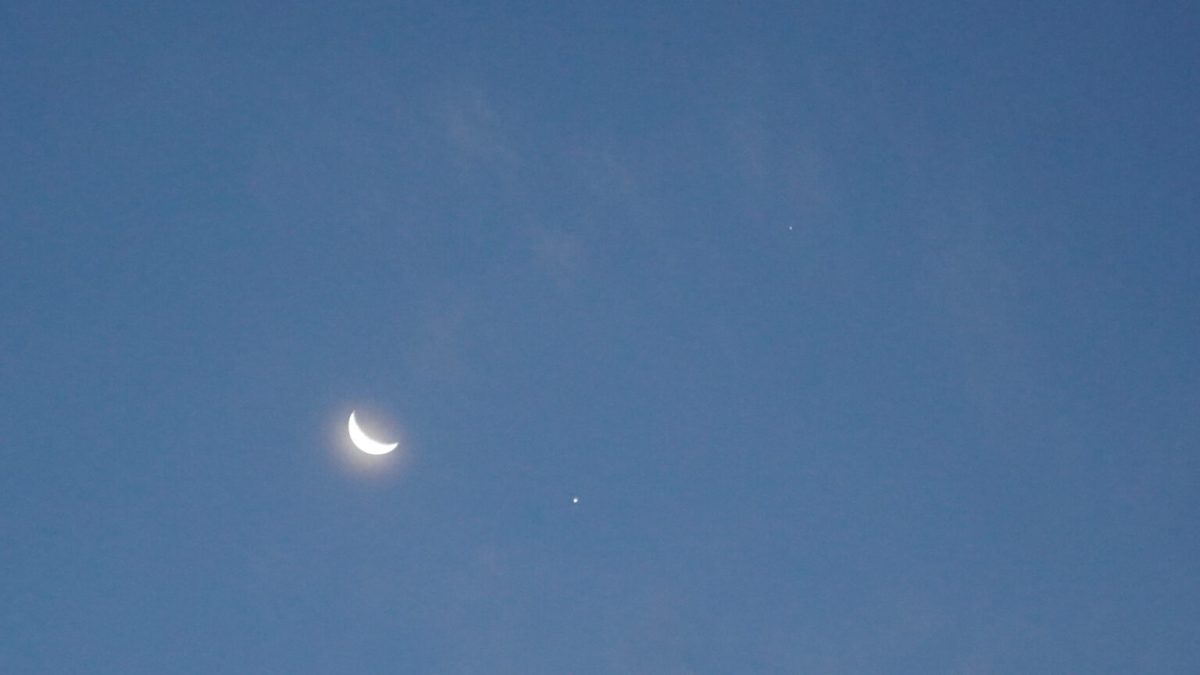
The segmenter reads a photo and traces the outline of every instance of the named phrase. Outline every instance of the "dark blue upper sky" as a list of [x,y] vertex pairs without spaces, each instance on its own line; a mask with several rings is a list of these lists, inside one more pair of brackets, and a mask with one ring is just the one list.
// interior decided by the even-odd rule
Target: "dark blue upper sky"
[[[403,672],[426,673],[1193,673],[1200,670],[1200,266],[1200,14],[1193,2],[1058,2],[1054,3],[303,3],[2,3],[0,11],[0,671],[18,673]],[[354,408],[379,438],[403,438],[403,450],[369,464],[346,447],[344,420]]]

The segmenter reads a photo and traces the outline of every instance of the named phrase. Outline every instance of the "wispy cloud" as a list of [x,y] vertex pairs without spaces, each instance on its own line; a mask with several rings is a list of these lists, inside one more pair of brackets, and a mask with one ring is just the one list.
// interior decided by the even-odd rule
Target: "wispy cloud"
[[475,85],[461,85],[444,90],[436,105],[436,118],[441,126],[447,143],[451,150],[464,159],[498,161],[508,165],[517,163],[519,155],[510,139],[510,135],[502,118],[491,98],[482,87]]
[[426,308],[413,323],[406,353],[406,360],[409,369],[427,381],[455,382],[469,373],[467,354],[469,345],[471,302],[461,295],[450,297],[442,297],[435,301],[431,298]]
[[579,236],[559,230],[538,229],[532,233],[531,246],[535,261],[556,286],[560,290],[568,290],[573,287],[583,272],[586,260],[586,252],[582,241]]

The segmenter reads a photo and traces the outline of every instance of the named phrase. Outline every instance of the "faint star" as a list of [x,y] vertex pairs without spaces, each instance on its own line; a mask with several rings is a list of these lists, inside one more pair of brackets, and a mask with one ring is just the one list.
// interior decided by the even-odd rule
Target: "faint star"
[[579,498],[576,496],[574,497],[572,497],[572,502],[573,504],[577,504],[579,502]]

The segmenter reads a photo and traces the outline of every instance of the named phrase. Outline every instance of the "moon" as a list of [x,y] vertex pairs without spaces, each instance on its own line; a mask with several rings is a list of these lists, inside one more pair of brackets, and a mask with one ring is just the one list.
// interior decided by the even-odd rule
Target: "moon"
[[359,426],[356,420],[355,411],[351,412],[348,422],[348,430],[351,440],[358,449],[365,453],[373,455],[383,455],[391,452],[398,446],[398,442],[388,444],[377,441],[369,437]]

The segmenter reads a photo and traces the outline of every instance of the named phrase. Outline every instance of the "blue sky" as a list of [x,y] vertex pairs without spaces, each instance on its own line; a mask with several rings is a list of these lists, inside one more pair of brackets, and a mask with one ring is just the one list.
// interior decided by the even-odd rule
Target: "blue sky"
[[[0,669],[6,672],[851,673],[1191,673],[1200,667],[1198,442],[1200,438],[1200,130],[1200,15],[1190,3],[1049,3],[395,3],[160,5],[8,2],[0,6],[0,567]],[[401,451],[369,463],[346,447],[344,420],[354,408],[377,437],[403,439]]]

